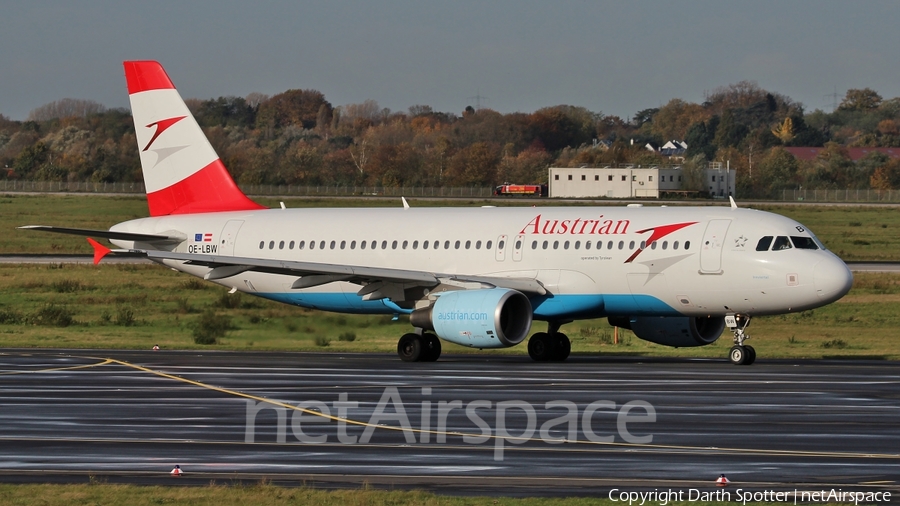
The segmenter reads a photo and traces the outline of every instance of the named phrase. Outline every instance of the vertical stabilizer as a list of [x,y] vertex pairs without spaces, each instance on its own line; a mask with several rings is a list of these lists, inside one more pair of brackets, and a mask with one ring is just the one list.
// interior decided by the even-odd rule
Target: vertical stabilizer
[[154,61],[125,61],[124,66],[150,212],[151,216],[259,209],[265,208],[247,198],[237,186],[210,144],[161,65]]

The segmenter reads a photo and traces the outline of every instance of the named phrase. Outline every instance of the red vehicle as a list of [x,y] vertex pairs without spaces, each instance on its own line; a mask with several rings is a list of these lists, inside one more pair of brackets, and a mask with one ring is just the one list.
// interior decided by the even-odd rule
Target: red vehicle
[[504,184],[505,185],[496,186],[494,192],[494,196],[522,195],[525,196],[547,196],[547,185],[526,185]]

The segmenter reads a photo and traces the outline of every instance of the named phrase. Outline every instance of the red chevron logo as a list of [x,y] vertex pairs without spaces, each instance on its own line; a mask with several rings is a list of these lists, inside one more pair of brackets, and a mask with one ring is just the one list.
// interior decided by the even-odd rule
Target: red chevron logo
[[142,151],[147,151],[157,138],[165,131],[173,125],[179,121],[185,118],[187,116],[183,116],[179,117],[175,117],[158,121],[145,126],[148,128],[156,127],[156,131],[148,143]]
[[638,231],[635,233],[644,233],[652,230],[651,236],[645,241],[645,247],[637,249],[624,263],[631,263],[637,256],[654,242],[678,230],[697,223],[698,222],[688,222],[686,223],[682,223],[659,226]]

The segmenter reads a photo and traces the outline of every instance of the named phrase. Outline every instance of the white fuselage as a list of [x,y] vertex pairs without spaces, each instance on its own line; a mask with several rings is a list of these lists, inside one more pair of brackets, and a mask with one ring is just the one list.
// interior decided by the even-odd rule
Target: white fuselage
[[[843,261],[822,247],[803,225],[782,216],[755,210],[720,207],[537,207],[529,208],[410,208],[281,209],[166,216],[133,220],[116,225],[110,230],[156,234],[179,232],[189,238],[171,249],[176,252],[411,270],[447,275],[474,275],[535,279],[547,289],[548,295],[531,297],[536,320],[562,320],[609,316],[719,316],[738,313],[758,315],[783,313],[818,307],[837,300],[849,290],[853,278]],[[215,281],[223,286],[301,306],[352,313],[406,313],[389,300],[364,301],[357,294],[361,286],[340,281],[302,290],[290,288],[298,276],[246,272]],[[164,264],[202,278],[211,268],[166,259]],[[771,244],[792,238],[800,245],[772,251]],[[147,248],[139,243],[112,241],[124,248]],[[771,237],[768,249],[757,251],[760,241]]]

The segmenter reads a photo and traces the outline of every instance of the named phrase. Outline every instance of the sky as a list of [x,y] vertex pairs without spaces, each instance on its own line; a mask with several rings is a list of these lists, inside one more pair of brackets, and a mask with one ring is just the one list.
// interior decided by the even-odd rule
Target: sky
[[122,60],[151,59],[161,62],[183,97],[205,99],[259,92],[272,95],[291,89],[317,89],[335,106],[372,99],[396,112],[415,104],[429,105],[435,110],[460,114],[467,105],[488,107],[502,113],[525,112],[562,104],[584,107],[595,112],[629,118],[642,109],[661,106],[675,98],[697,103],[718,87],[747,80],[800,102],[809,110],[829,111],[850,88],[873,88],[886,99],[900,96],[900,51],[896,25],[900,15],[900,2],[885,0],[858,2],[822,0],[735,1],[469,0],[439,1],[405,0],[360,1],[112,0],[0,0],[0,115],[23,121],[32,109],[62,98],[90,99],[109,107],[128,107]]

